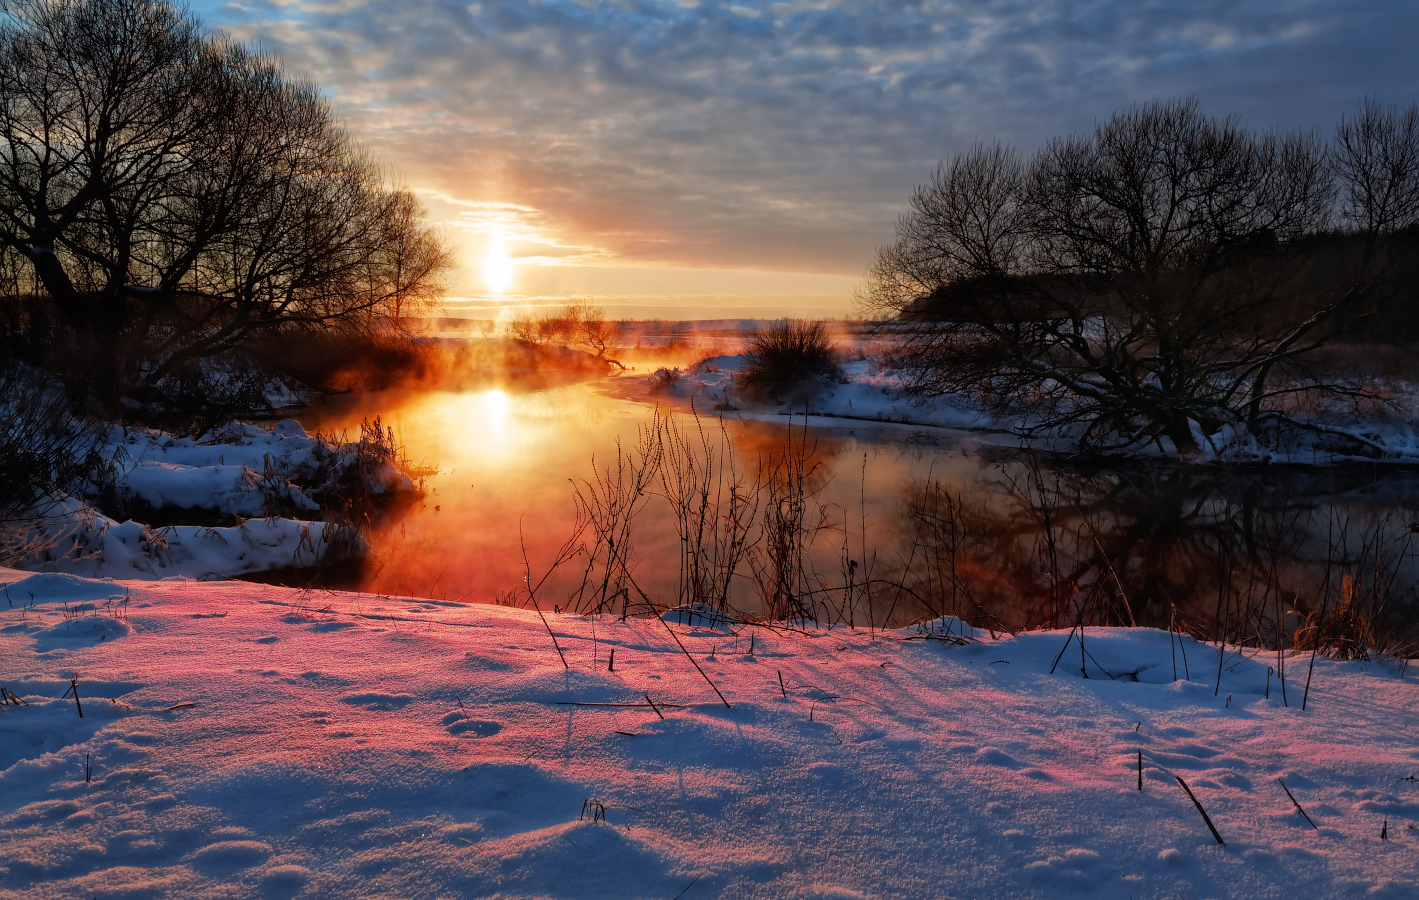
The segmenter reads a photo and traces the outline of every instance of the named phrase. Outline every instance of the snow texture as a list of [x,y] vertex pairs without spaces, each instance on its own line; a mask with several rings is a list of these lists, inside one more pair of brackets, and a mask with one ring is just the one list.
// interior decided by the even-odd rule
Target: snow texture
[[[745,627],[696,609],[640,621],[547,615],[570,668],[565,670],[535,611],[357,594],[312,593],[243,583],[117,582],[0,569],[0,684],[27,704],[0,708],[0,898],[66,897],[943,898],[1410,898],[1419,879],[1419,751],[1413,741],[1419,690],[1398,665],[1316,660],[1306,711],[1299,708],[1308,659],[1290,658],[1284,702],[1273,655],[1226,654],[1219,671],[1218,649],[1151,630],[1089,629],[1085,657],[1067,633],[982,634],[949,619],[902,631]],[[1219,847],[1175,778],[1184,777],[1227,843]],[[1285,796],[1280,777],[1318,827],[1313,829]],[[66,694],[76,674],[84,717]]]
[[[298,422],[286,418],[270,431],[234,422],[196,438],[178,438],[161,432],[120,428],[111,428],[105,454],[117,464],[116,491],[126,499],[141,501],[156,508],[203,509],[229,515],[260,516],[275,505],[314,513],[320,506],[293,483],[306,484],[329,475],[332,457],[351,445],[334,445],[309,435]],[[413,489],[410,478],[386,463],[373,478],[372,490],[379,493]]]

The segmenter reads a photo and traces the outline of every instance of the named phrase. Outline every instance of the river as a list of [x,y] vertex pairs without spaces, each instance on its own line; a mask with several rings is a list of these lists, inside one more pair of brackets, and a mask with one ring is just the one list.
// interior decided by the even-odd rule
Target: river
[[[667,605],[716,597],[749,614],[797,612],[871,628],[949,612],[991,628],[1127,624],[1186,628],[1199,635],[1260,642],[1294,641],[1323,630],[1340,642],[1413,640],[1419,620],[1412,522],[1419,521],[1419,471],[1383,466],[1232,468],[1090,463],[999,447],[970,432],[828,420],[744,420],[736,412],[694,416],[689,409],[635,396],[631,380],[612,378],[534,390],[500,389],[362,393],[328,398],[304,411],[303,422],[311,430],[357,432],[361,420],[378,417],[396,432],[410,463],[427,467],[424,502],[381,518],[368,533],[376,559],[357,587],[366,591],[470,602],[526,603],[530,583],[544,608],[620,610],[648,601]],[[596,475],[616,479],[618,451],[633,464],[638,442],[651,433],[679,435],[693,448],[687,455],[660,439],[661,473],[646,484],[620,548],[608,553],[588,527],[570,548],[585,550],[547,575],[576,522],[574,495],[605,496]],[[668,497],[686,489],[685,460],[704,468],[706,447],[716,465],[705,523],[696,525],[694,503],[682,503],[678,519]],[[740,495],[755,497],[753,523],[729,504],[730,458],[741,481]],[[730,575],[706,531],[723,543],[737,538],[746,544]],[[787,581],[784,561],[802,552]],[[624,573],[606,571],[624,553]],[[607,600],[608,580],[621,596]]]

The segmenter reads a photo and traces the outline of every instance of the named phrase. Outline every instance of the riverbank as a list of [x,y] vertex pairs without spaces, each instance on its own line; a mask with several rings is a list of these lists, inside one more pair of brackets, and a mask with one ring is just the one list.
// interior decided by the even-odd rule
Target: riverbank
[[99,461],[77,494],[43,499],[12,528],[21,533],[12,540],[23,549],[12,563],[16,568],[96,577],[217,579],[283,571],[303,580],[340,567],[357,566],[369,549],[356,524],[391,506],[411,503],[422,497],[399,456],[395,439],[377,420],[363,423],[358,440],[311,435],[294,420],[283,420],[269,429],[234,421],[198,436],[177,436],[147,428],[101,427],[93,454]]
[[[744,353],[708,355],[683,368],[662,368],[652,374],[628,379],[623,396],[693,403],[702,411],[723,410],[745,420],[769,420],[792,416],[972,432],[986,442],[1000,447],[1077,452],[1084,426],[1039,430],[1028,416],[1003,414],[986,408],[977,398],[958,394],[924,397],[911,394],[901,372],[891,367],[889,350],[878,344],[850,344],[839,347],[843,357],[838,377],[807,388],[778,404],[747,400],[736,381],[748,358]],[[1357,394],[1362,386],[1386,397],[1385,402],[1311,401],[1308,406],[1285,410],[1289,419],[1269,425],[1267,435],[1259,436],[1226,424],[1210,435],[1194,422],[1194,436],[1201,451],[1188,463],[1305,465],[1320,466],[1359,462],[1411,465],[1419,463],[1419,409],[1413,384],[1400,378],[1378,383],[1355,383]],[[1108,455],[1121,459],[1183,461],[1170,441],[1164,437],[1157,442],[1141,444]]]
[[[0,706],[1,897],[600,897],[989,898],[1103,896],[1162,898],[1409,897],[1419,877],[1419,755],[1411,738],[1419,719],[1419,687],[1399,663],[1317,661],[1302,711],[1306,662],[1290,660],[1284,700],[1269,656],[1245,658],[1216,648],[1149,629],[1092,629],[1051,668],[1068,632],[1037,632],[995,639],[944,620],[925,632],[769,628],[547,615],[547,625],[531,610],[229,583],[104,582],[0,570],[9,603],[0,606],[0,682],[24,704]],[[1176,777],[1185,779],[1227,844],[1219,846]],[[1276,779],[1283,779],[1316,828],[1293,805]],[[76,677],[84,718],[66,693]]]

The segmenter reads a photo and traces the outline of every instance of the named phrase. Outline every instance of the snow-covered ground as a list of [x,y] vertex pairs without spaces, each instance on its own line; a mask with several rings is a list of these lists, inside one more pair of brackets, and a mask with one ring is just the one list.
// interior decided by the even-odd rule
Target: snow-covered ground
[[274,504],[289,505],[301,511],[317,511],[320,506],[291,481],[305,481],[317,472],[324,461],[321,442],[307,434],[297,421],[287,419],[268,432],[256,426],[233,423],[197,438],[176,437],[160,432],[115,427],[110,429],[104,452],[116,464],[116,489],[121,500],[142,502],[154,508],[203,509],[226,515],[261,516]]
[[177,524],[159,528],[135,519],[118,520],[75,498],[61,497],[40,502],[30,518],[32,551],[17,561],[18,568],[101,577],[134,578],[221,578],[289,567],[300,568],[315,566],[331,553],[348,554],[360,550],[360,538],[348,529],[319,520],[322,506],[310,495],[353,488],[378,495],[414,490],[411,478],[377,453],[361,453],[361,443],[335,443],[307,433],[296,421],[287,419],[270,430],[234,422],[196,438],[115,426],[108,429],[99,451],[113,466],[112,498],[120,507],[136,509],[138,516],[157,511],[167,518],[186,516],[236,522],[228,525]]
[[[224,515],[259,516],[281,507],[303,512],[318,512],[320,506],[306,492],[329,489],[332,479],[339,480],[344,470],[358,465],[358,444],[338,443],[310,435],[296,420],[286,419],[267,430],[254,425],[232,422],[196,438],[172,436],[163,432],[111,427],[102,452],[114,462],[116,490],[121,500],[138,501],[155,508],[172,507],[190,510],[207,510]],[[368,472],[361,473],[369,491],[379,494],[413,490],[412,480],[387,460],[372,460]]]
[[[313,593],[241,583],[108,582],[0,569],[0,684],[20,700],[0,706],[0,893],[2,898],[96,897],[1019,898],[1403,898],[1419,896],[1419,687],[1395,665],[1316,660],[1305,711],[1300,709],[1308,659],[1289,659],[1285,702],[1269,656],[1226,655],[1218,686],[1218,649],[1149,630],[1089,630],[1086,680],[1078,645],[1061,632],[925,641],[919,629],[883,633],[547,616],[568,669],[535,611],[353,594]],[[1219,846],[1175,777],[1184,778],[1226,842]],[[1281,778],[1315,824],[1312,829],[1277,782]],[[84,717],[66,693],[75,677]]]
[[129,519],[121,523],[76,500],[68,498],[46,505],[44,515],[32,532],[43,537],[43,547],[19,559],[16,565],[29,570],[72,573],[92,577],[156,579],[174,577],[199,579],[232,577],[288,567],[299,569],[317,566],[334,546],[348,551],[359,538],[336,525],[277,517],[254,518],[238,525],[218,527],[175,525],[157,528]]
[[[909,394],[901,377],[878,355],[857,353],[861,358],[843,361],[841,383],[825,383],[808,397],[777,405],[754,404],[736,391],[735,378],[747,363],[746,354],[708,356],[683,369],[664,369],[639,379],[646,394],[691,400],[703,409],[734,409],[740,418],[755,419],[790,414],[849,419],[973,431],[982,442],[1018,448],[1024,442],[1026,419],[994,415],[971,397],[952,395],[924,398]],[[1415,408],[1413,385],[1392,386],[1397,409],[1382,416],[1325,411],[1296,412],[1297,418],[1316,427],[1317,431],[1293,430],[1278,444],[1267,445],[1226,425],[1213,435],[1194,427],[1194,436],[1202,450],[1198,461],[1329,464],[1349,461],[1419,463],[1419,408]],[[1078,434],[1066,431],[1043,433],[1036,429],[1027,436],[1030,446],[1068,450],[1075,446]],[[1174,456],[1177,451],[1165,437],[1160,444],[1137,445],[1131,452],[1138,456]]]

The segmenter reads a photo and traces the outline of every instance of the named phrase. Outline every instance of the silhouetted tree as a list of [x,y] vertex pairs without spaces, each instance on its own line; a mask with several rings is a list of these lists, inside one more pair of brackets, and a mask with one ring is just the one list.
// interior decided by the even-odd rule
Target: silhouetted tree
[[107,404],[129,390],[160,392],[165,377],[193,360],[222,353],[257,329],[367,325],[378,317],[401,317],[435,294],[450,260],[440,241],[422,225],[420,209],[409,192],[388,187],[377,168],[340,128],[312,85],[285,76],[276,61],[218,35],[206,34],[194,17],[162,0],[4,0],[0,22],[0,246],[27,262],[28,289],[50,300],[70,347],[70,363]]
[[880,249],[858,300],[865,310],[897,318],[903,342],[900,362],[911,388],[924,395],[974,390],[1001,409],[1026,413],[1043,427],[1080,424],[1085,445],[1126,446],[1166,438],[1183,454],[1225,426],[1256,431],[1298,393],[1356,393],[1356,388],[1305,374],[1298,363],[1332,333],[1337,312],[1351,308],[1385,281],[1390,236],[1414,225],[1419,209],[1419,134],[1414,107],[1401,112],[1368,103],[1341,122],[1333,149],[1308,133],[1255,135],[1232,120],[1209,117],[1189,100],[1151,103],[1114,116],[1090,134],[1056,138],[1028,160],[1008,146],[978,146],[940,166],[930,183],[917,188],[894,245]]

